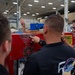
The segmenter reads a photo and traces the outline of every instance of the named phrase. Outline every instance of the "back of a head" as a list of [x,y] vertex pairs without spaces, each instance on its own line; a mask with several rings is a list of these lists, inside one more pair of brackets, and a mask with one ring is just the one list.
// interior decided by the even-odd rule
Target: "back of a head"
[[52,15],[48,17],[45,22],[45,25],[48,25],[49,29],[53,31],[54,32],[62,33],[64,25],[64,21],[62,17],[58,15]]
[[11,31],[10,30],[9,23],[7,19],[4,15],[0,13],[0,45],[6,40],[10,40],[8,41],[12,40],[10,38]]

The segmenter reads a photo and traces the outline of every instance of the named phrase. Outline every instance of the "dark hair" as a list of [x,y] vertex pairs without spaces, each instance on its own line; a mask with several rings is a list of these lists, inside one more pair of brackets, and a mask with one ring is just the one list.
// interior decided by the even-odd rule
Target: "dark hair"
[[10,40],[10,35],[11,33],[8,20],[7,19],[4,15],[0,13],[0,45],[6,40]]
[[46,24],[50,27],[48,28],[51,29],[56,32],[62,32],[63,30],[64,25],[64,21],[62,17],[58,15],[52,15],[50,16],[46,19],[45,24]]
[[75,19],[71,21],[73,22],[71,23],[75,23]]

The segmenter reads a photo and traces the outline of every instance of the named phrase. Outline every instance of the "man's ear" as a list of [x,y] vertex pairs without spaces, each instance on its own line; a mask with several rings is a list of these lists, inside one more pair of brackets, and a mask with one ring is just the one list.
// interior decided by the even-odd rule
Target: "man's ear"
[[43,32],[45,35],[47,32],[47,25],[44,25]]
[[8,52],[9,50],[9,41],[7,39],[3,44],[3,50],[4,52]]

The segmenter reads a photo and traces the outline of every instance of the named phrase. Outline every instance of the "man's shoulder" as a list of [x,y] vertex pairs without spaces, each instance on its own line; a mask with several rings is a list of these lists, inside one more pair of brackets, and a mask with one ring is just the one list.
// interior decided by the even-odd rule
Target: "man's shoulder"
[[40,55],[41,53],[42,55],[42,49],[39,50],[41,51],[36,52],[31,55],[31,57],[36,57]]
[[75,52],[74,48],[73,48],[69,46],[65,45],[63,48],[63,51],[70,55],[75,56]]
[[45,54],[47,50],[46,51],[45,47],[43,47],[37,52],[33,53],[30,57],[34,59],[39,59],[40,61],[41,57],[42,59]]
[[6,69],[5,67],[0,64],[0,75],[9,75],[9,74]]
[[66,45],[65,48],[66,49],[70,50],[74,52],[75,52],[74,48],[71,47]]

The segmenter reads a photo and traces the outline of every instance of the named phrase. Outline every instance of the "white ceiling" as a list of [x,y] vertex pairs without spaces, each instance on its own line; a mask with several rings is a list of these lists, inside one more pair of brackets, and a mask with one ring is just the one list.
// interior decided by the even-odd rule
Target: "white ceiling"
[[[34,14],[39,13],[40,15],[45,13],[54,11],[64,8],[59,5],[64,4],[64,0],[39,0],[39,2],[37,3],[34,2],[34,0],[26,0],[25,1],[21,7],[21,14],[23,15],[25,13],[30,12],[30,15]],[[15,7],[18,5],[13,5],[13,2],[18,0],[0,0],[0,12],[4,12],[5,10],[9,10],[9,14],[8,12],[9,16],[11,14],[12,15],[16,12],[17,8]],[[24,0],[19,0],[19,4],[21,4]],[[30,7],[28,6],[28,4],[32,4],[34,6]],[[69,5],[72,5],[71,0],[69,0]],[[53,5],[49,5],[48,3],[50,2],[54,4]],[[51,9],[54,7],[58,8],[55,10]],[[41,8],[41,6],[45,6],[45,8]]]

